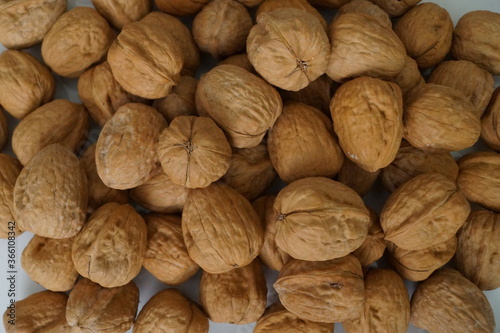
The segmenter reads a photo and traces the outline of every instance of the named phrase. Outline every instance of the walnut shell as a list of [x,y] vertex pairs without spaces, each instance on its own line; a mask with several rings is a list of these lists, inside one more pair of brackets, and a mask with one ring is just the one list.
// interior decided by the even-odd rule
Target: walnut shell
[[153,275],[162,282],[169,285],[176,286],[185,282],[193,276],[198,271],[199,267],[189,256],[183,237],[180,217],[173,215],[167,215],[152,213],[144,216],[148,230],[148,243],[147,250],[144,257],[143,266]]
[[500,151],[500,87],[494,91],[491,99],[487,109],[484,114],[481,121],[481,137],[486,144],[491,148],[497,151]]
[[85,222],[88,203],[88,189],[87,180],[84,168],[76,156],[67,148],[59,144],[54,144],[46,147],[33,157],[20,173],[17,179],[14,189],[14,216],[21,229],[32,232],[40,236],[52,238],[70,238],[77,234],[82,228]]
[[267,291],[266,282],[260,261],[257,259],[251,263],[244,267],[234,269],[228,272],[217,274],[212,274],[203,272],[200,284],[200,301],[209,319],[214,322],[235,324],[242,325],[251,323],[256,321],[261,317],[265,310],[267,299]]
[[234,65],[242,68],[247,70],[248,71],[253,74],[257,74],[254,68],[250,62],[246,53],[242,53],[238,54],[232,55],[223,60],[219,62],[219,65],[227,64],[228,65]]
[[196,105],[200,115],[209,115],[226,134],[231,145],[238,148],[248,148],[256,146],[261,142],[267,131],[275,122],[282,110],[282,101],[277,91],[263,80],[242,68],[232,65],[219,65],[201,77],[196,94]]
[[111,119],[106,122],[99,136],[96,147],[96,163],[98,174],[105,185],[115,189],[128,189],[139,186],[151,178],[157,170],[158,157],[156,151],[161,131],[167,126],[166,121],[154,108],[138,103],[130,103],[122,106],[118,109]]
[[324,17],[320,14],[318,10],[311,5],[307,0],[264,0],[259,6],[256,13],[257,18],[261,13],[268,13],[278,9],[287,8],[293,8],[302,10],[314,15],[320,22],[325,31],[327,30],[327,23]]
[[191,189],[185,205],[182,217],[182,229],[185,242],[190,256],[204,271],[214,274],[224,273],[232,269],[249,265],[258,254],[264,240],[264,231],[258,216],[248,200],[228,186],[220,183],[213,183],[204,189]]
[[182,76],[177,84],[167,96],[161,99],[158,99],[153,102],[153,106],[158,112],[162,114],[169,123],[176,117],[181,116],[195,116],[197,115],[195,99],[195,94],[198,84],[198,80],[190,76]]
[[196,304],[191,301],[179,291],[175,289],[167,289],[159,292],[149,299],[142,309],[138,316],[133,329],[133,333],[150,333],[160,328],[165,331],[171,333],[184,333],[188,332],[199,333],[208,333],[209,329],[209,324],[208,319],[204,313],[200,310]]
[[367,0],[352,0],[340,7],[337,15],[342,15],[348,13],[364,13],[369,15],[377,19],[381,25],[392,29],[392,23],[390,18],[388,14],[384,10],[374,3]]
[[459,271],[482,290],[493,290],[500,287],[500,215],[489,211],[482,210],[471,213],[465,224],[458,233],[458,245],[455,260],[456,265]]
[[16,237],[22,233],[14,217],[14,203],[13,199],[14,193],[14,187],[22,167],[18,160],[8,155],[0,153],[0,232],[0,238]]
[[275,86],[288,90],[297,91],[305,87],[325,73],[328,62],[329,48],[328,36],[320,22],[313,14],[296,8],[282,8],[266,13],[261,13],[257,18],[257,23],[251,30],[247,40],[247,48],[248,58],[258,73],[267,81]]
[[66,10],[67,0],[9,0],[4,3],[0,2],[0,43],[10,49],[22,49],[27,48],[41,42],[48,31],[57,20]]
[[362,200],[355,192],[343,184],[324,177],[310,177],[295,181],[280,191],[274,204],[274,210],[278,213],[275,239],[278,246],[294,258],[303,260],[320,261],[342,257],[353,251],[363,243],[367,236],[369,221],[369,212]]
[[117,29],[122,29],[124,25],[142,19],[150,10],[151,5],[149,0],[92,0],[92,3],[98,12],[103,16]]
[[279,277],[274,286],[284,307],[302,319],[325,323],[340,322],[357,317],[362,309],[365,302],[365,295],[362,269],[358,260],[351,255],[335,259],[317,262],[292,259],[285,264],[281,270]]
[[469,201],[474,202],[488,209],[500,212],[500,154],[492,152],[475,152],[466,155],[458,161],[459,172],[457,180],[457,185]]
[[437,333],[452,333],[493,332],[495,325],[494,315],[487,298],[474,284],[462,276],[458,271],[451,269],[443,269],[436,272],[427,280],[419,284],[411,299],[411,322],[416,326]]
[[211,0],[155,0],[156,6],[162,11],[172,15],[181,16],[187,16],[196,14],[200,10]]
[[406,55],[405,60],[405,64],[403,68],[397,75],[390,79],[393,82],[399,85],[404,97],[414,88],[420,85],[425,84],[425,81],[420,72],[418,68],[418,65],[414,59]]
[[339,173],[338,180],[340,182],[354,190],[358,195],[363,196],[369,192],[378,178],[382,170],[382,168],[374,172],[370,172],[363,169],[349,159],[345,159],[341,169]]
[[373,210],[369,208],[370,216],[370,222],[367,237],[360,247],[353,251],[352,253],[360,262],[363,267],[366,267],[383,257],[387,244],[384,238],[384,233],[380,223],[379,217],[377,213]]
[[384,230],[386,240],[393,242],[400,248],[408,250],[422,250],[450,239],[464,223],[470,211],[470,206],[465,197],[457,188],[454,181],[441,174],[435,173],[425,173],[417,176],[407,181],[394,191],[387,201],[381,213],[381,225]]
[[391,17],[400,16],[407,12],[410,9],[422,1],[420,0],[369,0],[380,7],[390,15]]
[[55,92],[55,81],[49,70],[36,59],[28,53],[14,50],[6,50],[0,54],[0,103],[7,112],[16,118],[21,119],[38,107],[52,100]]
[[206,187],[219,179],[225,174],[229,167],[231,159],[231,148],[223,132],[211,118],[206,117],[184,116],[179,116],[174,119],[168,128],[164,129],[160,136],[158,146],[158,154],[163,170],[174,184],[191,188],[201,188]]
[[34,235],[22,252],[21,263],[22,267],[31,279],[45,288],[54,291],[65,291],[72,289],[79,275],[74,266],[71,256],[71,247],[75,238],[59,239],[52,239]]

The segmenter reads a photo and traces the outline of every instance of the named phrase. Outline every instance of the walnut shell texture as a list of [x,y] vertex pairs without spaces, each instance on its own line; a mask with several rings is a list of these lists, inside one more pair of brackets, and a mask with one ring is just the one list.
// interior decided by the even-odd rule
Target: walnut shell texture
[[390,15],[391,17],[400,16],[419,3],[422,0],[369,0],[380,7]]
[[108,20],[115,28],[122,29],[124,25],[142,19],[150,10],[151,5],[149,0],[92,0],[92,2],[98,12]]
[[235,54],[230,56],[219,62],[220,65],[226,64],[229,65],[234,65],[245,69],[249,72],[253,74],[257,74],[254,68],[250,62],[246,53],[238,53],[240,54]]
[[361,196],[363,196],[368,193],[370,189],[371,189],[381,173],[382,169],[372,172],[367,171],[360,167],[350,159],[346,158],[339,173],[338,181],[354,190]]
[[405,64],[402,70],[395,76],[390,79],[393,82],[399,85],[404,97],[414,88],[420,85],[425,84],[425,81],[421,74],[419,70],[418,65],[414,59],[406,55],[405,60]]
[[318,109],[328,116],[330,115],[329,105],[334,93],[337,88],[338,84],[332,80],[325,74],[313,81],[306,87],[298,91],[290,91],[282,90],[280,92],[285,103],[294,101],[303,103],[314,107]]
[[169,14],[179,16],[186,16],[195,14],[205,6],[210,0],[155,0],[155,3],[160,10]]
[[494,92],[491,99],[489,104],[481,120],[481,137],[488,146],[496,151],[500,151],[500,88],[497,88]]
[[264,0],[259,6],[255,15],[258,16],[262,13],[267,13],[278,9],[285,8],[293,8],[302,10],[308,12],[312,14],[318,19],[325,30],[327,30],[327,24],[325,18],[320,14],[318,10],[311,5],[307,0]]
[[384,10],[374,3],[367,0],[351,0],[339,8],[338,15],[349,13],[364,13],[369,15],[375,18],[384,26],[388,27],[392,29],[392,23],[390,18],[388,14]]
[[178,83],[167,96],[161,99],[158,99],[153,102],[153,106],[158,112],[162,114],[169,123],[176,117],[181,116],[195,116],[197,115],[195,99],[195,94],[198,83],[198,80],[190,76],[185,75],[180,78]]
[[367,238],[364,241],[359,248],[352,252],[353,255],[358,258],[363,267],[366,267],[370,265],[381,258],[384,254],[386,247],[386,242],[384,238],[384,234],[383,230],[380,225],[380,221],[377,213],[373,210],[369,208],[370,214],[370,221]]
[[[14,232],[16,237],[22,233],[14,218],[14,189],[16,181],[21,171],[22,167],[18,160],[8,155],[0,153],[0,228],[0,238],[8,238],[9,232]],[[14,229],[9,231],[9,226],[11,226],[14,222]],[[12,236],[12,233],[9,235]]]

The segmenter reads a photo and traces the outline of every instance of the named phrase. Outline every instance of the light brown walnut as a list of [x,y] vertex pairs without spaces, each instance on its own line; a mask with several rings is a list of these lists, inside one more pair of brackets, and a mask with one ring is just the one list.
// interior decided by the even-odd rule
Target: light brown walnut
[[16,237],[20,235],[22,232],[19,228],[18,223],[16,223],[14,216],[14,203],[13,199],[14,193],[14,187],[17,179],[22,168],[22,166],[18,160],[6,154],[0,154],[0,229],[0,238]]
[[204,7],[210,0],[155,0],[156,6],[162,11],[172,15],[181,16],[185,16],[194,15]]
[[481,120],[481,137],[488,146],[496,151],[500,151],[500,87],[494,91],[488,106]]
[[151,7],[150,0],[92,0],[92,3],[98,12],[103,16],[117,29],[122,29],[124,25],[142,19],[150,11]]
[[161,99],[158,99],[153,102],[153,106],[158,112],[162,114],[169,124],[175,117],[182,116],[195,116],[197,115],[195,99],[195,94],[198,83],[198,80],[188,75],[181,77],[178,83],[167,96]]

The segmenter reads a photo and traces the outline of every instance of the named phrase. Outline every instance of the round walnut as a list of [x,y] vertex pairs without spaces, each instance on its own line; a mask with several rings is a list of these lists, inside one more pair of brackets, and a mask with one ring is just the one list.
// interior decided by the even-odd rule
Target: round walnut
[[124,25],[142,19],[150,10],[151,5],[149,0],[92,0],[92,2],[98,12],[103,16],[117,29],[122,29]]
[[494,92],[491,99],[487,109],[484,114],[481,120],[481,137],[486,144],[491,148],[497,151],[500,151],[500,86]]
[[293,102],[284,106],[283,112],[269,132],[268,139],[269,156],[273,165],[281,179],[287,183],[307,177],[333,177],[339,172],[344,161],[344,156],[333,131],[331,120],[317,109],[302,103]]
[[425,81],[421,74],[419,70],[418,65],[414,59],[406,55],[405,60],[405,64],[403,68],[397,75],[390,79],[394,83],[398,84],[401,89],[404,98],[414,87],[425,84]]
[[107,52],[116,35],[107,22],[95,9],[87,7],[77,7],[62,15],[54,24],[44,37],[41,49],[43,60],[53,71],[62,76],[70,78],[76,78],[92,66],[98,62],[105,58]]
[[274,204],[274,209],[277,214],[276,234],[275,239],[278,246],[294,258],[303,260],[320,261],[343,257],[356,249],[366,240],[370,218],[369,213],[362,200],[354,191],[342,184],[327,178],[319,177],[311,177],[297,180],[280,191]]
[[287,8],[293,8],[301,10],[308,12],[313,15],[319,20],[325,31],[327,30],[327,23],[324,17],[320,14],[318,10],[311,5],[307,0],[264,0],[259,6],[256,13],[257,18],[261,13],[268,13],[278,9]]
[[374,3],[367,0],[351,0],[341,7],[340,8],[337,15],[342,15],[348,13],[364,13],[369,15],[377,19],[381,25],[392,29],[392,23],[390,18],[388,14],[384,10]]
[[10,49],[22,49],[27,48],[41,42],[48,31],[57,20],[66,10],[67,0],[9,0],[7,1],[0,1],[0,43]]
[[264,230],[257,214],[248,200],[227,185],[214,183],[204,189],[191,189],[185,205],[182,217],[182,229],[185,242],[190,256],[204,271],[214,274],[224,273],[238,267],[243,267],[251,263],[257,256],[264,240]]
[[328,37],[319,20],[312,14],[303,10],[292,8],[284,8],[261,14],[257,17],[257,23],[251,30],[247,40],[247,48],[248,58],[258,73],[267,81],[275,86],[287,90],[297,91],[305,87],[325,73],[328,62],[329,50],[329,44]]
[[248,148],[257,146],[262,140],[268,129],[272,127],[282,110],[282,101],[277,91],[265,81],[242,68],[232,65],[219,65],[201,77],[196,94],[196,106],[200,115],[209,115],[226,134],[231,145],[237,148]]
[[211,0],[155,0],[155,4],[160,10],[172,15],[181,16],[187,16],[196,14],[200,10]]
[[407,12],[410,9],[419,3],[422,0],[369,0],[380,7],[390,15],[391,17],[400,16]]
[[363,196],[369,192],[378,178],[382,170],[382,168],[374,172],[370,172],[363,169],[349,159],[345,159],[341,169],[338,177],[338,181],[354,190],[358,195]]
[[267,299],[267,291],[266,282],[260,261],[257,259],[250,264],[244,267],[234,269],[228,272],[217,274],[203,273],[200,284],[200,301],[209,319],[214,322],[235,324],[242,325],[248,324],[256,321],[261,317],[265,310]]
[[384,230],[386,240],[393,242],[400,248],[407,250],[422,250],[438,244],[450,239],[464,223],[470,211],[470,206],[465,197],[457,188],[456,183],[440,173],[428,173],[419,175],[409,180],[396,189],[386,202],[381,214],[381,225]]
[[169,123],[176,117],[181,116],[195,116],[197,115],[195,99],[195,94],[199,80],[187,75],[181,77],[178,83],[167,96],[161,99],[158,99],[153,102],[153,106],[158,112],[162,114]]
[[8,155],[0,153],[0,229],[0,238],[16,237],[20,235],[22,232],[19,228],[18,223],[16,223],[14,216],[14,204],[13,206],[14,187],[22,167],[18,160]]
[[231,159],[231,148],[223,132],[212,119],[207,117],[179,116],[173,120],[169,127],[163,130],[160,136],[158,146],[158,156],[164,171],[174,184],[191,188],[202,188],[208,186],[222,177],[228,169]]
[[193,26],[192,30],[194,39],[200,50],[209,53],[215,58],[228,56],[244,50],[247,37],[253,24],[252,19],[247,9],[241,4],[234,0],[212,0],[198,13],[193,21]]
[[329,105],[338,84],[332,80],[325,74],[313,81],[306,87],[298,91],[291,91],[281,90],[280,92],[285,103],[292,102],[300,102],[314,107],[318,109],[328,116],[330,117]]
[[384,238],[384,234],[383,230],[380,225],[380,221],[377,213],[373,210],[369,208],[370,216],[370,222],[367,237],[360,247],[351,253],[357,257],[363,267],[366,267],[370,265],[381,258],[382,258],[386,248],[386,242]]
[[284,307],[302,319],[324,323],[341,322],[356,318],[364,306],[365,296],[362,268],[358,260],[352,254],[341,258],[325,261],[304,261],[292,259],[284,265],[274,286]]

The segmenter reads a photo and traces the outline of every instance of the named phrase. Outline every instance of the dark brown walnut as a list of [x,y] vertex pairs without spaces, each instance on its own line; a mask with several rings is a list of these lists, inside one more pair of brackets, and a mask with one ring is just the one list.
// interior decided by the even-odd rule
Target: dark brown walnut
[[14,207],[13,203],[14,187],[22,167],[18,160],[8,155],[0,153],[0,229],[0,238],[16,237],[20,235],[22,232],[15,220],[14,215]]
[[256,13],[257,18],[261,13],[268,13],[278,9],[287,8],[293,8],[302,10],[310,13],[314,15],[318,19],[325,30],[327,30],[327,23],[324,17],[320,14],[318,10],[311,5],[307,0],[264,0],[259,6]]
[[96,332],[109,333],[125,333],[132,327],[137,312],[139,301],[139,290],[133,281],[121,287],[111,288],[105,288],[85,278],[81,278],[70,293],[66,308],[66,320],[71,328],[71,332],[78,333]]
[[253,332],[256,333],[267,333],[282,332],[280,331],[291,333],[332,333],[335,325],[331,323],[318,323],[311,321],[302,319],[287,310],[281,303],[277,302],[269,306],[262,317],[258,320]]
[[420,72],[416,61],[412,58],[406,55],[405,60],[405,64],[402,70],[395,76],[390,80],[400,86],[404,98],[413,88],[426,83]]
[[472,213],[467,220],[465,224],[458,233],[458,245],[455,257],[455,263],[459,271],[482,290],[493,290],[500,287],[500,214],[495,213],[484,210],[480,210]]
[[3,109],[0,105],[0,151],[4,149],[10,137],[9,135],[8,122]]
[[267,299],[267,291],[266,282],[260,260],[256,259],[250,264],[244,267],[234,269],[228,272],[217,274],[212,274],[203,272],[200,284],[200,302],[210,320],[217,323],[226,323],[242,325],[251,323],[257,321],[265,311]]
[[49,70],[30,54],[25,52],[10,50],[6,50],[0,54],[0,103],[7,112],[16,118],[21,119],[40,106],[52,100],[55,92],[55,81]]
[[225,174],[229,167],[232,153],[231,148],[223,132],[211,118],[206,117],[184,116],[179,116],[173,120],[169,127],[162,132],[159,139],[158,148],[158,154],[163,170],[174,184],[191,188],[201,188],[206,187],[219,179]]
[[190,256],[204,271],[214,274],[224,273],[232,269],[245,266],[251,263],[257,256],[264,240],[264,230],[257,214],[247,199],[228,186],[220,183],[213,183],[204,189],[191,189],[184,207],[182,218],[182,228],[184,239]]
[[166,215],[155,213],[151,213],[144,216],[148,230],[148,243],[146,252],[144,257],[143,266],[160,281],[171,286],[176,286],[185,282],[193,276],[198,271],[199,267],[189,256],[183,237],[180,217],[173,215]]
[[365,305],[360,317],[348,321],[344,321],[342,324],[347,333],[373,333],[377,332],[396,333],[403,333],[407,332],[410,321],[410,301],[407,289],[401,277],[394,271],[387,269],[371,269],[364,275],[364,282],[366,298]]
[[181,16],[187,16],[196,14],[200,10],[211,0],[155,0],[156,6],[162,11],[172,15]]
[[351,0],[341,7],[338,12],[338,15],[349,13],[364,13],[369,15],[377,19],[381,25],[385,26],[392,29],[392,23],[390,18],[388,14],[384,10],[374,3],[367,0]]
[[405,100],[405,110],[403,118],[405,127],[404,132],[404,137],[412,145],[417,148],[428,151],[457,151],[470,147],[478,140],[480,133],[480,121],[473,104],[460,92],[454,88],[429,83],[419,86],[412,90]]
[[[401,89],[396,84],[374,78],[365,77],[355,79],[344,84],[337,90],[331,102],[330,107],[335,132],[339,139],[340,146],[348,158],[366,171],[374,172],[389,165],[395,159],[403,134],[403,105]],[[369,133],[369,135],[359,135],[359,133]]]
[[451,51],[452,55],[455,59],[468,60],[487,70],[494,75],[500,75],[500,13],[488,11],[480,10],[469,12],[462,16],[455,27]]
[[481,120],[481,137],[486,144],[491,148],[497,151],[500,151],[500,86],[494,92],[487,108]]
[[458,162],[459,172],[457,180],[458,187],[469,201],[474,202],[488,209],[500,212],[500,154],[492,152],[473,152],[462,157]]
[[164,118],[154,108],[138,103],[130,103],[122,106],[118,109],[111,119],[106,122],[99,136],[96,147],[96,165],[99,176],[105,185],[112,188],[122,190],[136,187],[144,183],[152,177],[157,171],[159,159],[156,152],[160,135],[167,124]]
[[42,41],[44,37],[54,23],[66,10],[67,0],[7,0],[5,1],[0,1],[0,43],[10,49],[23,49],[34,45]]
[[363,169],[349,159],[345,159],[341,169],[338,177],[338,181],[349,187],[358,193],[358,195],[363,196],[371,189],[381,173],[382,169],[380,169],[374,172],[370,172]]
[[79,275],[74,266],[71,256],[71,250],[74,238],[60,239],[52,239],[34,235],[22,252],[21,263],[23,269],[33,281],[39,284],[46,289],[54,291],[66,291],[72,289]]
[[208,333],[209,329],[209,323],[208,319],[201,309],[176,289],[167,289],[159,292],[152,297],[143,307],[137,318],[133,328],[133,333],[149,333],[159,329],[171,333]]
[[495,328],[495,323],[493,311],[484,293],[457,271],[452,269],[443,269],[437,271],[427,280],[419,284],[411,299],[411,321],[414,326],[436,333],[471,333],[476,332],[493,333]]
[[446,61],[438,65],[432,72],[428,82],[451,87],[456,89],[469,99],[471,103],[475,106],[476,113],[480,116],[483,114],[492,96],[494,88],[494,80],[492,74],[469,61],[462,60],[456,61]]
[[465,197],[457,188],[456,183],[442,174],[434,173],[425,173],[410,179],[394,191],[385,204],[381,214],[381,225],[385,234],[385,239],[394,243],[400,248],[408,250],[422,250],[449,240],[459,229],[464,223],[470,211],[470,206]]
[[349,2],[351,0],[308,0],[312,5],[317,6],[327,7],[338,8],[345,4]]
[[44,148],[29,161],[19,174],[14,189],[14,214],[16,222],[21,230],[29,231],[40,236],[52,238],[70,238],[79,233],[85,223],[88,203],[88,190],[87,179],[84,168],[76,156],[67,148],[59,144],[54,144]]
[[201,77],[196,93],[196,106],[200,115],[209,115],[226,134],[231,145],[237,148],[248,148],[257,146],[262,140],[268,129],[272,127],[282,111],[282,101],[277,91],[265,81],[242,68],[232,65],[219,65]]
[[250,148],[233,148],[232,155],[229,167],[226,173],[222,176],[221,180],[250,200],[254,199],[267,189],[273,182],[276,178],[276,173],[271,162],[266,144],[262,143],[257,146]]
[[317,108],[328,116],[330,116],[329,105],[335,91],[338,85],[325,74],[313,81],[306,87],[298,91],[291,91],[281,90],[280,92],[285,103],[290,102],[300,102]]
[[381,258],[382,258],[386,248],[386,242],[384,238],[384,234],[383,230],[380,225],[379,215],[373,210],[369,208],[370,216],[370,222],[367,237],[360,247],[353,251],[352,254],[357,257],[363,267],[366,267],[370,265]]
[[342,184],[327,178],[319,177],[310,177],[295,181],[280,191],[274,204],[274,209],[277,213],[276,232],[275,240],[277,245],[295,259],[314,261],[322,261],[342,257],[357,249],[363,243],[367,236],[370,218],[369,213],[362,200],[353,190]]
[[218,63],[221,65],[225,64],[228,65],[234,65],[245,69],[251,73],[256,74],[255,70],[250,62],[246,53],[242,53],[238,54],[232,55],[223,60]]
[[176,117],[181,116],[195,116],[197,115],[195,99],[195,94],[198,83],[198,80],[190,76],[182,76],[177,84],[167,96],[161,99],[158,99],[153,102],[153,106],[158,112],[162,114],[169,123]]
[[361,264],[354,256],[350,255],[341,258],[325,261],[304,261],[292,259],[285,264],[281,270],[279,277],[274,286],[284,307],[302,319],[325,323],[340,322],[357,317],[362,309],[365,302],[365,294]]
[[70,78],[76,78],[92,66],[105,58],[107,52],[116,35],[108,23],[95,9],[87,7],[76,7],[65,13],[57,20],[44,37],[41,49],[43,59],[48,66],[56,73],[62,76]]
[[117,29],[122,29],[124,25],[142,19],[150,10],[151,5],[149,0],[92,0],[92,2],[98,12],[103,16]]
[[389,14],[392,17],[400,16],[407,12],[410,9],[422,1],[420,0],[369,0],[376,4]]
[[293,8],[282,8],[266,13],[261,13],[257,18],[257,23],[251,30],[247,40],[247,48],[248,58],[258,73],[267,81],[275,86],[287,90],[297,91],[306,87],[313,81],[325,73],[328,62],[329,52],[329,40],[324,28],[316,16],[304,10]]
[[330,26],[329,35],[331,42],[330,57],[326,72],[329,77],[338,82],[344,82],[354,77],[367,76],[376,77],[387,79],[394,77],[404,68],[405,62],[406,52],[405,48],[393,30],[381,24],[378,19],[364,13],[347,13],[334,20]]
[[381,181],[386,189],[391,192],[395,190],[402,184],[408,180],[420,174],[427,173],[439,173],[447,176],[450,180],[455,181],[458,175],[458,166],[453,157],[450,153],[442,152],[429,152],[418,149],[412,146],[404,140],[395,158],[392,163],[382,170]]

